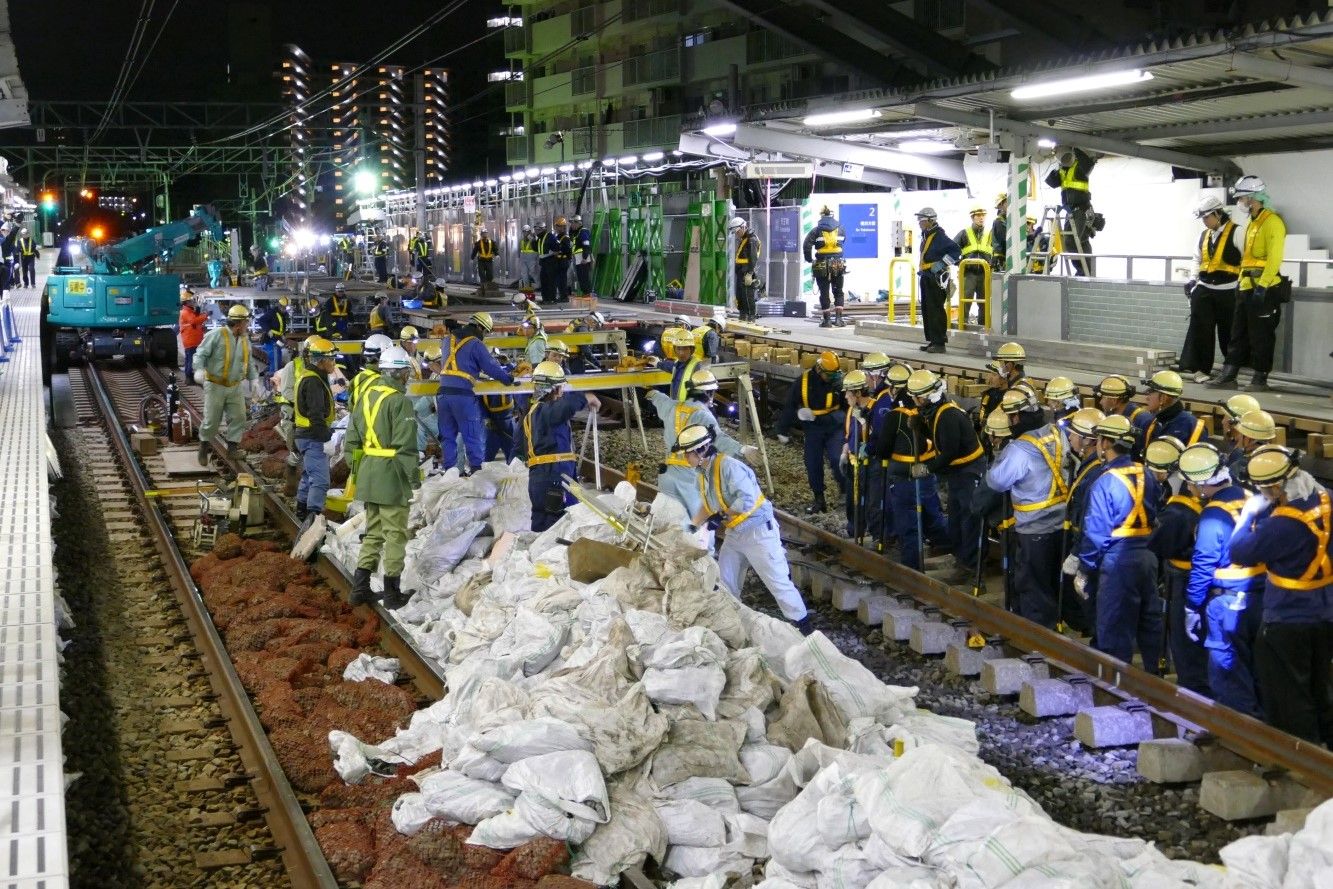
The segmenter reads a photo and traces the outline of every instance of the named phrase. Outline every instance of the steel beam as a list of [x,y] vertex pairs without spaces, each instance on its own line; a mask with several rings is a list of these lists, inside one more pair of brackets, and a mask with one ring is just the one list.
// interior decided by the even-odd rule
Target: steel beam
[[807,0],[807,4],[826,14],[831,24],[847,38],[887,54],[896,55],[913,61],[928,74],[939,76],[952,76],[975,71],[993,69],[993,65],[956,42],[944,37],[884,3],[853,4],[830,2],[826,0]]
[[975,5],[1018,27],[1023,31],[1046,39],[1071,52],[1075,52],[1086,48],[1091,39],[1104,44],[1113,42],[1095,26],[1066,5],[1059,6],[1043,3],[1038,0],[970,0],[969,5]]
[[[243,129],[271,119],[286,107],[279,104],[212,102],[128,102],[117,105],[106,124],[105,129],[158,130],[197,130]],[[97,128],[105,111],[103,103],[68,101],[30,101],[28,105],[31,128],[91,130]]]
[[1073,141],[1081,147],[1112,154],[1153,160],[1179,167],[1229,176],[1239,176],[1241,171],[1234,163],[1224,158],[1210,157],[1143,145],[1129,140],[1093,135],[995,116],[993,120],[986,114],[945,107],[934,103],[922,102],[913,106],[913,115],[922,119],[984,129],[993,125],[996,130],[1027,138],[1047,138],[1066,142]]
[[1293,62],[1266,59],[1249,53],[1235,53],[1230,60],[1232,70],[1270,82],[1285,83],[1333,92],[1333,70],[1297,64]]
[[1333,109],[1325,109],[1198,121],[1122,130],[1107,130],[1104,134],[1119,139],[1139,141],[1194,136],[1211,136],[1251,132],[1292,127],[1317,126],[1327,126],[1333,123]]
[[747,124],[739,124],[733,140],[733,145],[754,150],[778,152],[786,155],[860,166],[892,172],[961,183],[966,182],[961,161],[925,155],[920,155]]

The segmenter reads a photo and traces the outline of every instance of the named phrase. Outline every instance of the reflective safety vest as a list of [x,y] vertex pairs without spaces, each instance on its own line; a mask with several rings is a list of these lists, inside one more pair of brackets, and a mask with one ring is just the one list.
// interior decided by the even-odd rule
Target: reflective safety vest
[[758,239],[754,237],[748,230],[737,242],[735,265],[748,265],[750,261],[748,257],[747,245],[753,238],[756,258],[760,255],[761,245]]
[[316,378],[326,391],[328,408],[325,419],[325,426],[331,426],[335,418],[334,400],[332,392],[326,377],[323,374],[303,366],[298,369],[295,387],[295,402],[294,420],[295,426],[299,428],[306,428],[311,426],[311,419],[304,415],[300,408],[300,399],[299,394],[302,383],[308,378]]
[[348,300],[344,297],[341,301],[337,296],[330,297],[330,315],[336,318],[348,316],[349,312]]
[[482,396],[482,404],[490,414],[505,414],[514,409],[514,399],[509,394],[497,394]]
[[1148,519],[1144,502],[1146,483],[1144,466],[1136,465],[1112,469],[1107,471],[1127,487],[1133,502],[1130,512],[1119,527],[1112,531],[1112,538],[1146,537],[1151,533],[1151,526]]
[[1265,207],[1258,216],[1251,219],[1247,226],[1244,241],[1244,249],[1241,265],[1242,271],[1246,272],[1257,271],[1261,273],[1267,265],[1267,246],[1265,240],[1258,237],[1260,230],[1272,219],[1282,220],[1272,211]]
[[376,430],[375,425],[382,404],[390,396],[398,393],[398,390],[386,385],[372,385],[366,393],[362,405],[362,412],[365,424],[365,434],[361,452],[364,457],[395,458],[398,454],[397,449],[383,447]]
[[527,447],[528,454],[527,465],[530,467],[560,462],[571,462],[577,459],[576,455],[571,452],[563,452],[541,455],[536,455],[532,426],[533,417],[535,413],[542,405],[541,401],[534,400],[523,420],[523,426]]
[[[1078,472],[1069,489],[1068,499],[1071,500],[1082,484],[1090,471],[1099,466],[1103,465],[1103,461],[1098,458],[1092,460]],[[1063,524],[1064,529],[1069,530],[1082,530],[1074,527],[1070,520],[1067,517]]]
[[428,242],[424,237],[418,236],[411,241],[411,252],[415,255],[421,257],[427,256],[428,250]]
[[368,323],[369,329],[373,332],[380,332],[387,329],[387,322],[384,317],[383,306],[376,305],[371,311],[369,316]]
[[1210,253],[1207,240],[1212,232],[1206,229],[1201,234],[1199,249],[1199,270],[1201,274],[1218,272],[1239,275],[1242,256],[1233,243],[1234,222],[1226,221],[1217,235],[1214,247]]
[[676,391],[672,394],[675,401],[682,403],[686,400],[691,379],[701,360],[697,357],[701,350],[697,345],[693,355],[685,365]]
[[824,408],[815,408],[810,404],[809,395],[809,381],[811,372],[807,371],[801,377],[801,392],[802,406],[810,409],[816,417],[826,415],[837,409],[833,392],[826,393]]
[[521,239],[520,246],[520,252],[524,254],[536,254],[538,251],[538,239],[534,236],[526,236]]
[[381,241],[376,241],[372,247],[372,255],[376,257],[383,257],[387,255],[388,247],[386,243]]
[[699,490],[702,499],[707,503],[710,486],[714,498],[727,518],[724,523],[724,527],[729,530],[736,527],[748,519],[765,504],[766,498],[761,491],[757,496],[755,502],[747,511],[737,513],[733,511],[723,495],[721,474],[722,462],[730,458],[719,453],[714,459],[711,472],[706,471],[699,475]]
[[1078,190],[1087,192],[1091,192],[1087,179],[1077,179],[1078,164],[1076,163],[1067,168],[1060,168],[1059,173],[1059,177],[1062,189]]
[[[984,448],[978,443],[976,449],[969,454],[954,459],[947,465],[951,467],[959,467],[967,465],[984,456]],[[947,410],[963,411],[955,402],[947,401],[936,412],[932,424],[931,435],[932,443],[938,439],[937,431],[940,417]]]
[[21,238],[17,241],[22,256],[26,257],[36,255],[35,243],[32,238]]
[[488,260],[495,258],[495,243],[493,239],[487,237],[481,238],[477,241],[477,259]]
[[[1203,506],[1199,498],[1185,494],[1175,494],[1169,498],[1166,505],[1180,505],[1186,507],[1196,514],[1201,513]],[[1168,563],[1177,570],[1187,571],[1192,568],[1192,559],[1169,558]]]
[[[248,336],[234,337],[229,328],[224,327],[222,335],[223,343],[223,375],[220,377],[210,373],[206,373],[206,378],[209,382],[229,388],[234,387],[244,378],[249,368],[251,359],[250,344]],[[234,339],[240,339],[243,360],[242,365],[243,369],[241,378],[233,380],[231,376],[232,362],[232,344]]]
[[967,244],[961,249],[961,256],[966,257],[977,252],[991,258],[994,254],[994,248],[991,238],[991,231],[985,231],[982,238],[978,239],[974,227],[970,226],[965,229]]
[[[1257,577],[1263,575],[1266,570],[1265,565],[1247,566],[1242,566],[1234,564],[1214,569],[1214,578],[1218,580],[1243,580]],[[1246,499],[1241,498],[1236,500],[1226,501],[1213,501],[1208,503],[1205,508],[1217,508],[1228,514],[1232,520],[1233,527],[1244,507]]]
[[376,369],[367,366],[362,368],[350,384],[349,401],[349,407],[355,409],[361,398],[381,378],[380,372]]
[[1302,510],[1289,506],[1281,506],[1273,510],[1272,515],[1293,518],[1307,525],[1316,539],[1316,552],[1306,570],[1298,577],[1286,577],[1268,570],[1268,582],[1280,588],[1299,591],[1316,590],[1333,583],[1333,564],[1329,552],[1330,537],[1333,530],[1333,509],[1328,491],[1321,489],[1319,493],[1319,503],[1310,509]]
[[[674,406],[673,413],[673,422],[675,434],[673,441],[678,441],[681,434],[690,423],[690,419],[695,409],[693,405],[681,403]],[[671,451],[664,462],[669,466],[690,466],[683,452]]]
[[821,255],[841,255],[843,252],[843,245],[839,243],[837,230],[824,230],[816,241],[814,252]]
[[1047,496],[1043,500],[1033,503],[1013,503],[1013,509],[1017,512],[1029,512],[1036,511],[1067,502],[1069,493],[1069,486],[1063,474],[1063,466],[1066,455],[1066,446],[1062,437],[1058,431],[1053,430],[1046,435],[1038,437],[1031,433],[1022,434],[1018,440],[1031,444],[1043,458],[1052,476]]
[[475,341],[475,337],[468,336],[462,339],[452,338],[451,346],[441,372],[446,375],[462,378],[471,383],[476,381],[473,376],[459,369],[457,363],[457,356],[460,349],[469,341]]
[[[1202,439],[1205,428],[1203,421],[1196,418],[1194,427],[1188,438],[1184,443],[1188,447],[1197,443]],[[1144,443],[1154,441],[1153,434],[1157,425],[1157,419],[1154,417],[1144,432]]]
[[[910,464],[929,460],[939,455],[932,442],[927,440],[926,447],[919,457],[915,454],[917,443],[913,434],[910,438],[902,435],[902,426],[900,425],[899,432],[891,457],[891,461]],[[910,425],[919,414],[917,409],[900,405],[893,408],[893,412],[901,414],[905,419],[906,423]],[[911,448],[911,452],[904,452],[898,447],[901,443]]]

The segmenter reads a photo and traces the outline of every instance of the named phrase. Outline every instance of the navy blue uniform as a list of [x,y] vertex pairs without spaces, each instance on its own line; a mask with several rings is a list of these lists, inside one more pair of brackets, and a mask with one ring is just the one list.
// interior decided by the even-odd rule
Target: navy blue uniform
[[918,571],[923,569],[919,556],[920,544],[917,533],[917,494],[919,489],[922,532],[929,542],[936,545],[947,544],[951,539],[939,498],[938,479],[932,474],[916,480],[910,477],[910,465],[931,460],[937,455],[920,423],[917,409],[912,406],[894,403],[883,416],[882,430],[875,438],[875,454],[886,472],[890,507],[886,520],[891,521],[894,535],[898,538],[900,549],[899,560],[904,566]]
[[921,251],[919,265],[919,289],[926,343],[944,348],[947,338],[947,286],[941,286],[940,275],[950,264],[956,265],[961,256],[961,248],[938,225],[921,236]]
[[981,516],[973,511],[973,498],[986,466],[984,453],[970,418],[958,405],[948,399],[922,408],[921,417],[936,455],[924,461],[928,469],[947,483],[949,540],[960,568],[975,570],[980,551]]
[[563,516],[570,497],[561,487],[561,475],[575,477],[577,456],[572,450],[571,418],[586,406],[586,397],[583,393],[569,392],[553,400],[534,402],[524,420],[524,432],[527,443],[528,489],[531,505],[531,529],[538,532],[547,530]]
[[1188,447],[1204,439],[1206,431],[1204,423],[1189,412],[1185,410],[1181,402],[1176,401],[1159,412],[1148,421],[1144,433],[1144,445],[1164,436],[1171,436],[1176,438]]
[[800,379],[791,386],[786,404],[776,426],[777,435],[786,435],[797,420],[798,408],[807,407],[816,415],[812,421],[801,421],[804,434],[804,458],[811,489],[816,500],[823,500],[825,491],[824,462],[828,463],[834,480],[841,490],[846,490],[847,483],[840,466],[841,449],[845,414],[841,407],[841,394],[837,384],[825,378],[813,368],[804,372]]
[[474,471],[480,468],[484,460],[486,434],[479,401],[473,390],[473,385],[482,374],[506,384],[513,383],[512,374],[498,363],[477,335],[453,334],[445,337],[441,344],[444,360],[437,398],[438,428],[442,453],[441,465],[447,468],[457,463],[457,436],[462,435],[469,468]]
[[1183,493],[1170,496],[1159,512],[1148,546],[1157,558],[1164,582],[1168,613],[1168,644],[1179,685],[1206,696],[1211,696],[1208,674],[1208,659],[1206,650],[1187,634],[1185,624],[1186,588],[1190,575],[1195,544],[1195,532],[1202,506],[1196,497]]

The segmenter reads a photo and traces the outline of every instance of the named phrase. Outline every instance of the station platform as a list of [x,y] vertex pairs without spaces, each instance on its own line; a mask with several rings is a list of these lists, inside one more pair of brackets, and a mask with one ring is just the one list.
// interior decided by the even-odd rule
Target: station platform
[[0,806],[0,889],[62,889],[68,885],[68,871],[61,730],[59,655],[46,449],[46,414],[42,380],[39,327],[40,287],[10,292],[8,299],[21,341],[5,354],[8,361],[0,364],[0,504],[0,550],[3,554],[3,598],[0,602],[0,786],[5,786],[8,805]]

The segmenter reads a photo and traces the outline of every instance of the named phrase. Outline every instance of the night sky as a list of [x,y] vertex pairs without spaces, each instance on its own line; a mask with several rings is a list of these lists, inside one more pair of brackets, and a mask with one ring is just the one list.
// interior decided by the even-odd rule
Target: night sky
[[[390,45],[430,15],[450,4],[435,0],[394,0],[388,3],[340,0],[224,0],[218,4],[193,0],[153,0],[152,20],[139,55],[151,44],[167,11],[177,2],[174,14],[127,100],[132,101],[173,101],[192,100],[278,102],[278,81],[272,76],[284,43],[297,43],[312,57],[318,88],[328,86],[322,76],[331,61],[362,62]],[[97,4],[82,0],[25,0],[8,4],[22,79],[33,100],[80,100],[104,102],[109,99],[140,10],[140,0],[111,0]],[[504,66],[502,39],[498,31],[486,37],[485,17],[502,11],[501,3],[467,0],[438,25],[384,61],[410,67],[422,64],[481,37],[483,41],[434,64],[451,69],[451,103],[461,103],[487,88],[486,73]],[[482,101],[457,106],[455,119],[470,118],[454,132],[454,171],[461,180],[503,164],[503,154],[486,156],[501,144],[490,135],[503,125],[502,114]],[[0,131],[0,146],[28,143],[32,132]],[[129,142],[132,134],[109,132],[100,141]]]

